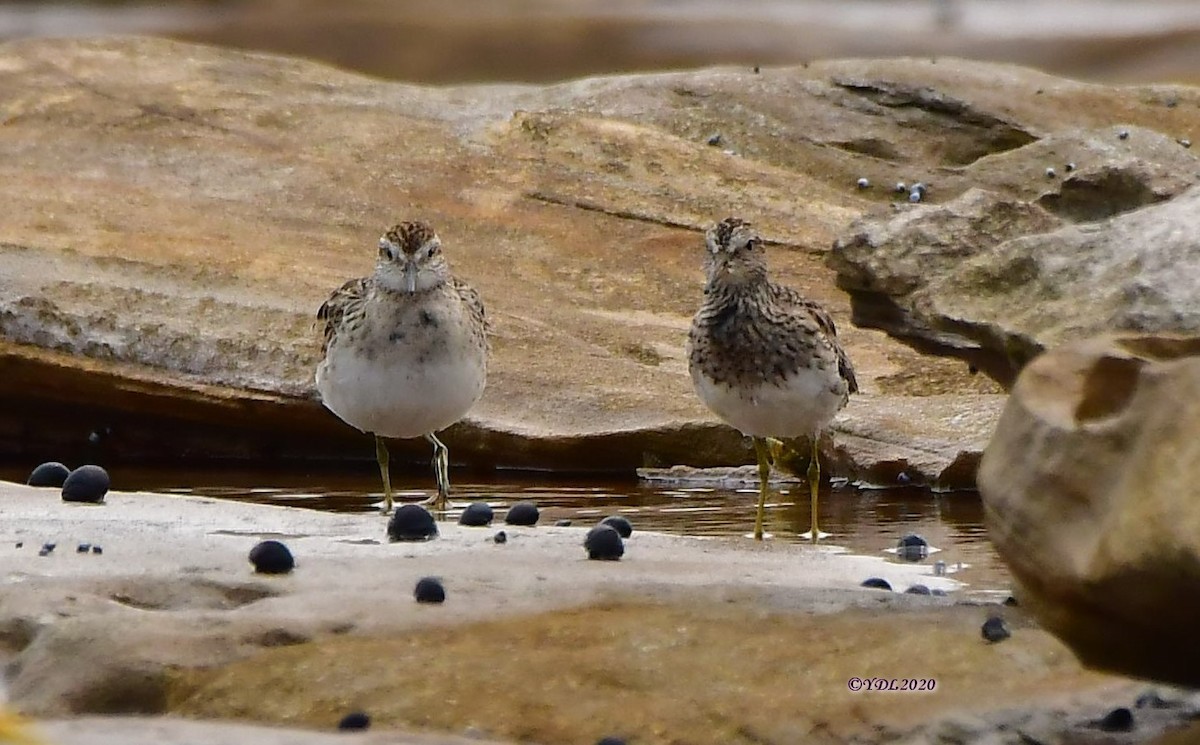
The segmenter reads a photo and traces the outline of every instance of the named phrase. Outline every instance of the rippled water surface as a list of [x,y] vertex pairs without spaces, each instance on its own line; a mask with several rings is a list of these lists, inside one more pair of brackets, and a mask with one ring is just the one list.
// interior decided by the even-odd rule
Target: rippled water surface
[[[692,536],[748,536],[753,527],[757,488],[678,487],[629,479],[563,478],[547,474],[452,474],[452,520],[465,504],[482,499],[497,509],[500,522],[504,508],[518,500],[534,500],[542,510],[542,524],[566,520],[586,526],[609,514],[625,515],[637,529]],[[875,555],[896,562],[895,554],[888,552],[905,533],[918,533],[938,550],[921,563],[943,561],[972,594],[1006,593],[1011,579],[986,538],[980,497],[974,492],[935,494],[919,489],[862,490],[849,487],[826,489],[820,500],[820,526],[834,536],[825,541],[861,555]],[[121,490],[149,490],[351,513],[375,513],[382,492],[375,469],[365,463],[361,473],[334,472],[209,470],[197,471],[110,468],[114,482]],[[803,542],[799,535],[809,528],[808,488],[802,483],[774,487],[767,511],[767,531],[777,540]],[[393,474],[399,500],[420,500],[432,492],[404,487],[432,483],[432,475],[397,473]],[[23,481],[28,472],[6,474],[14,481]]]

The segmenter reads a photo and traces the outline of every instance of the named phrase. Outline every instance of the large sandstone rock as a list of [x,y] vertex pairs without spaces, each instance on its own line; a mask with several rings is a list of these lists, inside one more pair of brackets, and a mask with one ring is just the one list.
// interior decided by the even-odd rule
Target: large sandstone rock
[[[645,466],[735,464],[751,457],[740,437],[714,420],[692,393],[683,353],[684,330],[700,295],[699,230],[731,212],[754,220],[773,245],[771,261],[777,276],[830,307],[860,373],[864,406],[892,407],[892,396],[965,395],[998,391],[959,362],[931,359],[849,321],[847,301],[822,263],[824,251],[846,224],[865,213],[909,207],[885,186],[898,180],[927,182],[935,205],[979,186],[1021,203],[1033,198],[1013,184],[1044,158],[1038,141],[1127,122],[1179,138],[1197,121],[1200,96],[1190,89],[1114,89],[1078,84],[1029,71],[963,62],[831,62],[756,74],[747,69],[589,79],[560,85],[430,88],[371,80],[309,63],[145,39],[20,42],[0,47],[0,199],[0,370],[11,384],[0,389],[0,441],[7,452],[80,457],[91,432],[106,454],[143,458],[177,456],[245,458],[371,456],[361,437],[318,406],[310,382],[318,348],[312,315],[332,287],[371,268],[377,234],[399,217],[424,217],[439,227],[454,268],[481,289],[495,326],[494,355],[487,394],[465,423],[447,433],[454,458],[480,465],[623,469]],[[424,464],[426,447],[418,442],[398,452]],[[952,415],[917,425],[926,430],[960,421]],[[943,440],[971,440],[974,430],[949,430]],[[873,444],[852,454],[869,461]],[[860,176],[877,186],[856,190]],[[887,421],[882,407],[868,418]]]
[[[1008,386],[1025,363],[1046,348],[1105,331],[1193,332],[1200,329],[1200,302],[1194,290],[1200,260],[1200,185],[1200,158],[1189,149],[1156,132],[1122,127],[1049,139],[977,161],[968,169],[980,180],[1005,187],[1003,191],[974,189],[945,204],[911,207],[894,216],[867,219],[838,241],[829,260],[839,273],[837,284],[851,292],[854,322],[881,329],[922,349],[961,356]],[[1044,175],[1047,166],[1057,169],[1053,179]]]
[[1100,337],[1047,352],[1032,362],[1019,378],[981,464],[979,478],[991,539],[1019,582],[1022,605],[1031,608],[1043,626],[1067,642],[1085,663],[1108,670],[1192,686],[1200,685],[1200,648],[1194,643],[1200,609],[1189,597],[1200,584],[1200,507],[1193,490],[1200,481],[1200,337],[1121,335]]

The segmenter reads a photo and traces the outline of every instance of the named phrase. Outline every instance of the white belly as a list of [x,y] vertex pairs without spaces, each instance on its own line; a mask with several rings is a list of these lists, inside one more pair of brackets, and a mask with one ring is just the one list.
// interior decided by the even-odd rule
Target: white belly
[[838,382],[829,375],[798,375],[787,378],[780,385],[762,384],[750,389],[738,389],[722,383],[717,383],[693,368],[692,375],[695,388],[702,401],[723,420],[746,435],[761,437],[791,437],[812,436],[824,428],[844,404],[844,397],[840,391],[834,389]]
[[333,350],[318,367],[316,381],[324,405],[349,424],[365,432],[393,438],[413,438],[441,430],[462,418],[483,393],[486,380],[486,362],[483,350],[474,348],[418,361],[412,351],[399,345],[372,359],[351,350]]

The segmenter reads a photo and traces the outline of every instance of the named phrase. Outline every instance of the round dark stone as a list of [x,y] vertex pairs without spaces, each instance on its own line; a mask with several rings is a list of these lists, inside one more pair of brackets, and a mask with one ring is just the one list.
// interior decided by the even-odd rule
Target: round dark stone
[[344,730],[359,731],[369,729],[371,721],[370,716],[363,712],[353,712],[344,716],[339,722],[337,726],[338,730]]
[[1130,133],[1126,130],[1121,130],[1118,134],[1118,138],[1122,140],[1127,140]]
[[624,552],[623,542],[619,533],[612,525],[600,524],[588,531],[584,544],[589,559],[598,560],[609,560],[614,561],[620,559]]
[[38,487],[48,487],[61,488],[70,473],[70,469],[60,462],[47,462],[39,465],[32,471],[27,479],[27,485]]
[[98,503],[103,500],[111,484],[108,473],[102,467],[94,465],[84,465],[71,472],[62,484],[62,501],[75,502]]
[[92,545],[91,550],[92,554],[103,554],[103,548],[99,545]]
[[459,520],[459,524],[464,526],[477,527],[490,525],[493,519],[494,515],[492,507],[485,502],[474,502],[467,506],[462,513]]
[[910,533],[903,536],[897,543],[897,554],[902,560],[913,562],[919,561],[925,558],[928,554],[928,543],[923,537],[917,534]]
[[43,544],[41,550],[47,553],[53,552],[56,547],[56,543],[48,542]]
[[425,541],[437,537],[438,531],[435,519],[431,513],[422,506],[415,504],[406,504],[397,508],[388,523],[387,530],[390,540],[394,542],[406,541]]
[[1129,708],[1123,707],[1119,707],[1112,710],[1099,721],[1098,725],[1101,730],[1109,732],[1128,732],[1133,730],[1135,726],[1133,714]]
[[569,527],[573,522],[569,519],[560,519],[555,522],[555,527]]
[[878,589],[892,591],[892,587],[888,581],[882,578],[876,577],[872,577],[865,580],[861,583],[862,587],[870,589]]
[[507,542],[507,535],[505,531],[501,530],[494,535],[493,540],[496,544],[503,544]]
[[992,616],[985,621],[981,628],[981,635],[987,641],[993,643],[999,642],[1009,638],[1012,635],[1003,619],[997,616]]
[[15,547],[15,548],[19,549],[23,547],[23,542],[16,542]]
[[77,547],[77,553],[87,553],[91,550],[91,545],[87,543],[80,543]]
[[510,525],[527,526],[535,525],[538,521],[540,514],[536,504],[528,501],[524,501],[513,504],[508,511],[506,515],[505,522]]
[[946,597],[947,593],[944,589],[938,588],[934,588],[930,591],[932,596],[942,597]]
[[932,591],[926,586],[922,584],[914,584],[905,590],[905,594],[924,595],[931,595]]
[[285,574],[291,572],[296,564],[289,549],[281,542],[274,540],[266,540],[254,545],[249,554],[249,560],[254,566],[256,572],[266,574]]
[[624,739],[616,737],[609,736],[603,738],[596,743],[596,745],[626,745],[626,741]]
[[1019,603],[1015,596],[1009,595],[1003,602],[1004,605],[1010,607],[1015,607],[1019,605]]
[[706,141],[709,146],[718,146],[722,144],[723,136],[719,133],[714,133],[707,138]]
[[625,517],[618,515],[611,515],[601,520],[601,524],[609,525],[616,529],[622,539],[626,539],[630,537],[633,531],[633,527],[630,521]]
[[440,580],[433,577],[424,577],[418,581],[414,590],[414,597],[418,603],[442,603],[445,599],[445,590]]

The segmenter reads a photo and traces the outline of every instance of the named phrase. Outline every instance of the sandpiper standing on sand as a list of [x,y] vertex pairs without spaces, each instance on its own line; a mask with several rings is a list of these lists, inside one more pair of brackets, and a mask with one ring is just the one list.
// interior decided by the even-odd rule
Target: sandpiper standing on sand
[[716,415],[753,439],[759,468],[760,488],[754,533],[756,540],[762,540],[765,503],[772,460],[768,438],[810,437],[811,455],[807,475],[811,496],[811,530],[803,536],[816,542],[822,535],[818,529],[819,433],[858,389],[853,367],[838,341],[833,320],[822,307],[791,289],[769,282],[763,242],[748,222],[730,217],[706,231],[706,281],[702,305],[694,317],[688,339],[689,370],[698,395]]
[[429,500],[436,509],[445,509],[449,501],[448,450],[435,433],[461,419],[484,392],[489,345],[483,305],[476,290],[451,275],[438,235],[424,222],[403,222],[390,229],[380,240],[376,268],[372,276],[350,280],[334,292],[318,311],[318,320],[324,323],[323,357],[316,370],[316,384],[324,405],[347,423],[375,437],[376,453],[384,485],[384,513],[391,511],[393,502],[385,438],[426,438],[433,446],[437,495]]

